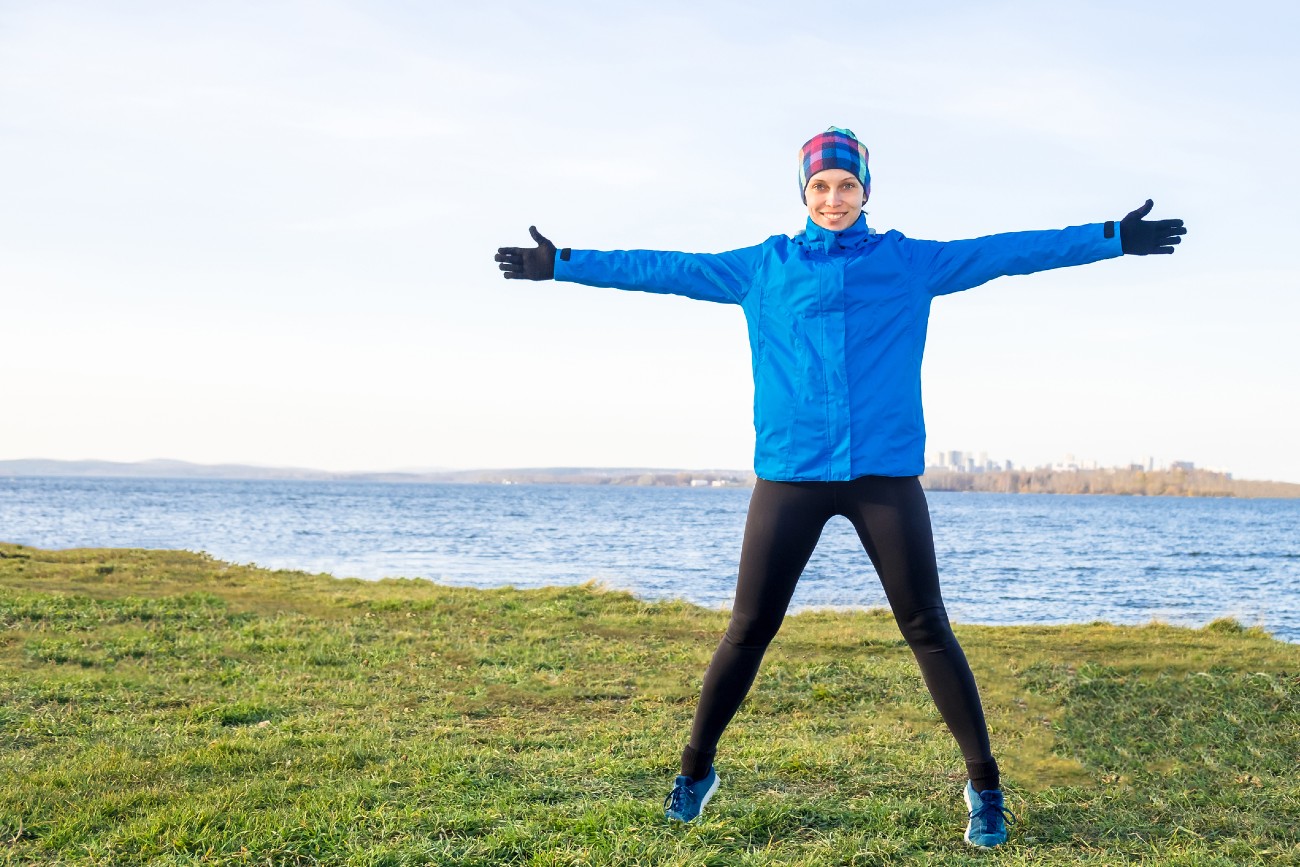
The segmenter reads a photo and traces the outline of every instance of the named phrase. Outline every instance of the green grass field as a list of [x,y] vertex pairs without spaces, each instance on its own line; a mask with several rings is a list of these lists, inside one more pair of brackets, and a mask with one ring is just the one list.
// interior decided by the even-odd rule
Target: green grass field
[[726,614],[681,603],[649,603],[592,586],[534,591],[457,589],[420,581],[368,582],[229,565],[198,554],[125,550],[46,551],[0,543],[0,864],[677,865],[998,864],[1300,864],[1300,648],[1223,620],[1199,631],[1164,626],[962,627],[957,630],[979,679],[1011,809],[1020,817],[1007,847],[983,854],[963,843],[962,763],[888,614],[806,613],[788,619],[746,704],[727,735],[717,764],[724,783],[701,823],[667,825],[661,808],[689,725],[700,677],[726,621]]

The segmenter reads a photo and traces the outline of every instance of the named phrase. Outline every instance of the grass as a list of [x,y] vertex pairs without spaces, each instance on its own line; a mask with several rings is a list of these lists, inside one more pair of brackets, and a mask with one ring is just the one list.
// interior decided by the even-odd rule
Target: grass
[[788,618],[750,698],[725,738],[718,767],[725,783],[700,824],[667,825],[660,809],[691,717],[700,679],[726,615],[678,602],[650,603],[590,585],[537,591],[458,589],[410,579],[367,582],[225,564],[200,554],[129,550],[46,551],[0,543],[0,864],[499,865],[1167,864],[1176,865],[1300,864],[1300,648],[1224,620],[1198,631],[1166,626],[957,627],[981,685],[1011,807],[1019,817],[1009,846],[983,854],[963,844],[962,761],[927,697],[909,653],[886,614],[809,612]]

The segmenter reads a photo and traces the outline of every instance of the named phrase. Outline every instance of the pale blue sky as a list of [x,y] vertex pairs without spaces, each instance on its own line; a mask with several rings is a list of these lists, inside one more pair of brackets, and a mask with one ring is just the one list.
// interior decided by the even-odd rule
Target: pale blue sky
[[871,225],[941,239],[1116,219],[1151,196],[1159,217],[1184,217],[1191,231],[1180,253],[998,281],[935,303],[924,377],[930,448],[977,450],[1031,465],[1071,454],[1108,465],[1152,456],[1300,483],[1300,303],[1295,259],[1300,15],[1292,3],[856,3],[827,18],[789,3],[540,3],[256,2],[0,2],[0,390],[0,459],[28,457],[232,461],[342,469],[577,465],[749,467],[752,448],[748,346],[739,309],[637,293],[501,280],[491,259],[498,245],[526,243],[531,222],[563,247],[723,250],[803,227],[793,156],[804,139],[831,124],[854,128],[872,150]]

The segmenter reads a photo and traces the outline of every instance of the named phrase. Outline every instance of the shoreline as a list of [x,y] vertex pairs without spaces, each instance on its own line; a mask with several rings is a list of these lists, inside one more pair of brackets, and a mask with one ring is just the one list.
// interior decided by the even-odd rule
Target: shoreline
[[[268,568],[253,562],[222,561],[203,550],[77,547],[45,548],[0,540],[0,562],[34,556],[51,555],[59,557],[113,560],[121,557],[182,555],[198,557],[227,569],[235,568],[274,574],[297,574],[334,582],[359,582],[378,585],[391,582],[448,590],[490,594],[502,591],[517,593],[565,592],[572,589],[586,589],[599,593],[625,595],[643,605],[683,605],[705,612],[730,612],[729,604],[710,605],[674,596],[656,597],[594,579],[579,582],[521,586],[517,583],[485,584],[437,580],[425,577],[387,576],[374,578],[340,575],[327,572],[309,572],[292,568]],[[949,610],[953,626],[995,630],[1045,630],[1095,627],[1121,630],[1151,628],[1243,634],[1264,638],[1283,644],[1300,646],[1300,636],[1293,638],[1280,636],[1261,623],[1244,622],[1235,614],[1223,613],[1212,616],[1200,623],[1185,623],[1156,616],[1127,622],[1110,619],[1093,619],[1041,621],[993,621],[962,618],[960,603]],[[866,616],[893,618],[890,609],[882,605],[792,603],[787,616]]]

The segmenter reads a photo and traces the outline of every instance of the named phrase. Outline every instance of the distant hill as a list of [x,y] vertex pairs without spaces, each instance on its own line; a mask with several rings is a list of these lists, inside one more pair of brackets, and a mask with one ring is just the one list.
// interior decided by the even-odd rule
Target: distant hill
[[135,462],[117,462],[93,460],[71,461],[37,459],[0,461],[0,476],[71,476],[94,477],[175,478],[322,480],[340,478],[341,474],[309,469],[230,464],[207,465],[164,459]]
[[412,483],[449,483],[588,484],[656,486],[686,486],[703,483],[722,486],[751,485],[753,473],[737,470],[688,470],[644,468],[538,468],[362,472],[333,472],[304,468],[227,464],[210,465],[163,459],[138,462],[118,462],[91,460],[75,461],[28,459],[0,461],[0,477],[25,476],[268,480],[341,481]]
[[691,470],[652,468],[515,468],[454,471],[437,474],[437,481],[464,483],[547,484],[579,484],[625,486],[703,486],[724,487],[753,486],[755,476],[751,471],[710,469],[704,470]]

